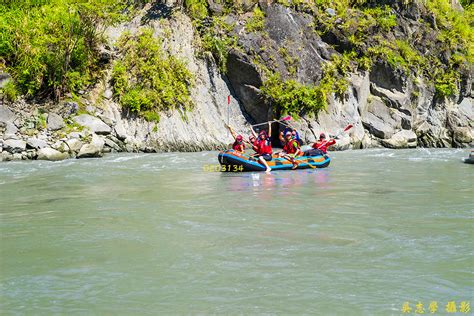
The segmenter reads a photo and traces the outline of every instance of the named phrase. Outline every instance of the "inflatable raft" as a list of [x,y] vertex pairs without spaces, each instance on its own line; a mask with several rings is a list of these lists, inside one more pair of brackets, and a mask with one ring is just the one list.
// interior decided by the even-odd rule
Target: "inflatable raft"
[[474,164],[474,151],[472,151],[468,158],[465,158],[463,159],[464,163],[470,164]]
[[[228,171],[232,172],[243,171],[265,171],[266,168],[250,155],[245,153],[241,154],[232,150],[227,150],[227,151],[219,153],[218,158],[219,162],[223,168],[222,171]],[[294,170],[300,169],[317,168],[326,168],[330,163],[330,158],[326,155],[319,155],[315,156],[301,156],[295,159],[299,166]],[[267,162],[269,166],[272,170],[292,170],[293,164],[284,158],[278,158],[274,155],[272,160]]]

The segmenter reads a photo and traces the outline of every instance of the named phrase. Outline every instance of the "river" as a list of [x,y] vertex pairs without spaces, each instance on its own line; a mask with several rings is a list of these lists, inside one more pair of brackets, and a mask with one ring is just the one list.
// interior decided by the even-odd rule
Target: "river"
[[461,163],[461,158],[468,156],[468,150],[442,149],[391,150],[375,149],[332,153],[330,168],[265,173],[224,173],[204,171],[205,167],[217,165],[217,152],[109,155],[102,159],[85,160],[13,162],[0,164],[0,311],[4,314],[117,314],[121,315],[192,314],[349,314],[400,315],[403,304],[409,303],[413,315],[417,303],[422,303],[427,314],[430,302],[437,302],[439,313],[444,313],[447,303],[454,300],[459,312],[461,302],[473,303],[474,277],[474,166]]

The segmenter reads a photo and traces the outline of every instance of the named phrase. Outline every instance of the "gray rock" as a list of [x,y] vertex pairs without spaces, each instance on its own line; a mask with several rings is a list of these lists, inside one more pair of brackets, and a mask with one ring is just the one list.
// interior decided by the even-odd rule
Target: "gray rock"
[[104,92],[104,98],[109,99],[111,99],[113,97],[113,93],[111,89],[106,89]]
[[403,130],[399,132],[398,132],[391,137],[390,139],[386,140],[381,140],[382,144],[386,147],[395,149],[406,148],[413,148],[417,146],[417,137],[415,133],[413,131],[409,130]]
[[27,159],[30,159],[31,160],[36,158],[37,157],[37,153],[36,150],[27,150]]
[[453,129],[453,139],[458,143],[459,147],[462,147],[461,143],[462,144],[469,144],[473,142],[474,141],[473,136],[473,132],[471,128],[467,127],[456,127],[454,128]]
[[127,132],[123,125],[124,124],[116,124],[114,128],[117,138],[123,141],[124,140],[128,137]]
[[91,144],[98,148],[100,152],[101,151],[102,151],[104,147],[105,143],[105,142],[104,138],[98,135],[94,134],[92,136]]
[[11,153],[21,153],[21,152],[26,150],[26,142],[21,140],[9,139],[4,141],[3,148],[7,151]]
[[115,125],[115,123],[116,123],[114,118],[103,114],[99,114],[98,117],[104,122],[108,125],[111,126]]
[[46,141],[36,138],[28,138],[27,143],[27,147],[30,148],[35,149],[39,149],[47,147],[48,145]]
[[100,149],[96,146],[92,144],[86,144],[82,146],[77,156],[77,158],[95,158],[102,157],[102,153]]
[[23,160],[23,157],[21,153],[14,153],[12,157],[12,161],[16,161]]
[[73,118],[75,122],[82,126],[89,128],[91,131],[97,134],[110,134],[111,132],[111,128],[101,120],[100,119],[90,115],[86,114],[82,114]]
[[7,107],[5,105],[1,105],[0,103],[0,122],[12,122],[15,120],[15,116],[13,112]]
[[84,137],[84,134],[81,132],[71,132],[68,136],[71,138],[78,139],[82,139],[80,138]]
[[68,146],[70,151],[75,153],[79,152],[83,144],[80,140],[76,138],[74,138],[67,140],[66,143]]
[[60,152],[65,153],[69,152],[69,148],[65,141],[58,140],[60,141],[56,141],[51,147],[56,150]]
[[110,139],[106,138],[105,141],[105,145],[111,148],[116,151],[120,151],[120,147],[113,141]]
[[59,115],[55,113],[49,113],[47,120],[47,129],[53,131],[59,130],[66,126],[62,117]]
[[0,161],[11,161],[13,158],[13,154],[10,153],[6,151],[4,151],[0,153]]
[[71,102],[67,102],[64,104],[66,116],[67,115],[69,116],[77,113],[79,109],[77,102],[75,102],[69,101]]
[[379,138],[386,139],[390,138],[394,134],[396,129],[401,127],[401,118],[399,123],[392,116],[390,110],[378,97],[374,97],[368,105],[366,111],[361,112],[361,117],[363,125],[372,134]]
[[335,16],[336,15],[336,11],[332,8],[327,8],[325,12],[329,15],[331,16]]
[[16,134],[18,132],[18,128],[11,122],[5,122],[6,126],[5,132],[3,133],[8,134]]
[[45,148],[39,149],[37,152],[37,159],[39,160],[43,160],[56,161],[63,160],[69,158],[69,155],[66,153],[62,153],[52,148],[47,147]]

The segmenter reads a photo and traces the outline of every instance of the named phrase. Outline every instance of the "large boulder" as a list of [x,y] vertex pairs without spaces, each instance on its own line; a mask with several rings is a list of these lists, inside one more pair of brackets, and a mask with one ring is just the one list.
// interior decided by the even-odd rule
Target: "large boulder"
[[33,149],[39,149],[47,147],[48,145],[46,141],[36,138],[28,138],[27,141],[27,147]]
[[26,142],[22,140],[12,139],[7,139],[9,140],[5,140],[3,144],[3,149],[11,153],[20,153],[26,150]]
[[389,139],[387,139],[381,140],[382,145],[386,147],[395,149],[406,148],[415,148],[417,145],[417,135],[411,130],[403,130],[396,133]]
[[92,139],[90,144],[86,144],[82,146],[77,156],[77,158],[91,158],[102,157],[105,143],[104,139],[100,136],[93,134]]
[[82,114],[73,118],[76,123],[89,129],[93,132],[97,134],[109,134],[111,133],[111,129],[108,125],[98,118],[87,114]]
[[62,117],[59,115],[55,113],[51,113],[48,115],[47,122],[47,129],[53,131],[59,130],[66,126]]
[[76,138],[73,138],[68,140],[67,139],[66,143],[69,148],[70,151],[75,153],[79,152],[83,144],[80,140]]
[[102,152],[100,148],[93,144],[86,144],[82,146],[77,156],[77,158],[95,158],[102,157]]
[[57,161],[66,159],[70,156],[66,153],[62,153],[52,148],[47,147],[43,148],[42,148],[37,151],[37,159],[40,160]]

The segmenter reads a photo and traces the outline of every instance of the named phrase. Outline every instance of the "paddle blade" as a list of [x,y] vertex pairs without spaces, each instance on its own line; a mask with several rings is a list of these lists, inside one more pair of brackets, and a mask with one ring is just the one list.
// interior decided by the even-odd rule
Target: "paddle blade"
[[280,121],[288,121],[292,119],[292,117],[290,116],[285,116],[287,117],[283,117]]
[[352,128],[353,126],[354,125],[350,124],[344,129],[344,132]]

